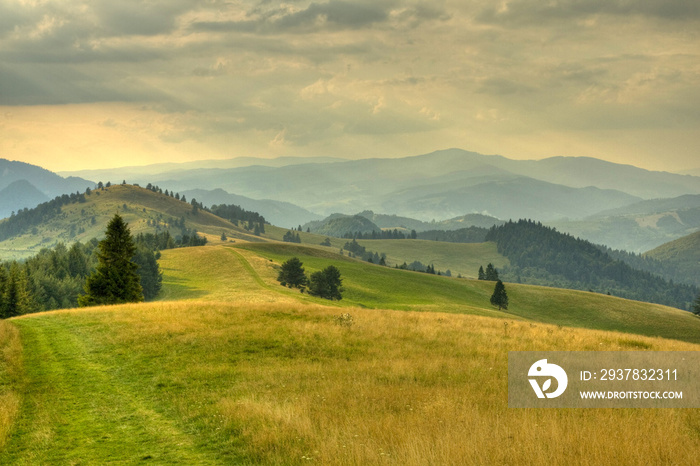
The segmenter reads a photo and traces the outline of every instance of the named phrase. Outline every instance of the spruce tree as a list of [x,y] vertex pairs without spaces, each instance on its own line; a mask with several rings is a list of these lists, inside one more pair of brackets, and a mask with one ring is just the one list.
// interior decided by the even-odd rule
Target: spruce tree
[[139,245],[135,254],[133,260],[138,266],[138,273],[140,277],[140,282],[143,292],[144,299],[148,301],[154,299],[158,294],[162,285],[162,273],[157,262],[155,253],[150,249],[143,245]]
[[483,266],[481,266],[479,267],[478,276],[478,280],[484,280],[487,278],[485,278],[486,276],[484,271]]
[[282,264],[282,267],[278,276],[278,281],[284,286],[302,288],[307,284],[307,278],[304,271],[303,264],[297,257],[293,257]]
[[21,267],[17,262],[13,262],[11,266],[5,287],[3,310],[2,318],[8,318],[28,313],[31,309],[32,302],[28,287],[28,281],[25,269]]
[[323,298],[333,300],[333,299],[342,300],[342,281],[340,272],[334,265],[330,265],[323,270],[312,274],[309,281],[309,294]]
[[692,312],[696,315],[700,315],[700,295],[698,295],[693,305]]
[[119,215],[115,215],[106,228],[106,238],[99,243],[98,262],[96,270],[87,279],[84,290],[86,294],[78,297],[78,305],[83,306],[139,302],[144,300],[143,290],[140,281],[140,277],[137,272],[138,265],[131,260],[136,252],[136,247],[128,226]]
[[497,271],[491,262],[487,266],[485,273],[485,280],[490,281],[497,281],[499,280],[499,276]]
[[500,280],[498,280],[495,286],[493,294],[491,297],[490,301],[492,305],[498,306],[499,310],[504,309],[508,309],[508,297],[503,282]]

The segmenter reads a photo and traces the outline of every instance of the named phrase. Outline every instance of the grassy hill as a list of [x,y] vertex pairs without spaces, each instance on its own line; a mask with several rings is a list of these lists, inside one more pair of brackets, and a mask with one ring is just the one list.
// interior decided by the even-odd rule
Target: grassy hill
[[34,227],[26,228],[22,234],[0,242],[0,260],[7,260],[25,258],[35,254],[43,247],[53,247],[57,242],[71,243],[75,241],[86,241],[103,236],[105,227],[114,214],[118,213],[125,219],[134,235],[144,232],[155,232],[156,228],[169,229],[174,236],[180,235],[181,228],[173,226],[174,222],[184,218],[187,230],[194,229],[212,239],[218,239],[224,231],[229,238],[251,239],[258,240],[243,230],[220,218],[204,211],[194,214],[190,204],[140,187],[129,185],[113,185],[103,190],[97,189],[85,196],[86,201],[62,206],[61,213]]
[[[445,278],[385,268],[341,257],[326,249],[274,243],[235,244],[163,251],[161,265],[165,273],[163,301],[36,314],[0,323],[0,464],[89,464],[153,462],[159,464],[491,464],[693,464],[700,449],[700,412],[686,409],[582,409],[520,410],[507,408],[507,352],[523,350],[700,350],[697,344],[630,334],[536,323],[536,319],[577,326],[596,325],[633,332],[673,332],[689,340],[699,336],[700,320],[680,311],[588,293],[507,284],[512,315],[501,314],[487,303],[493,283]],[[346,298],[330,303],[282,287],[274,280],[280,262],[293,255],[300,257],[309,272],[333,263],[343,272]],[[352,314],[353,325],[339,325],[339,313]]]

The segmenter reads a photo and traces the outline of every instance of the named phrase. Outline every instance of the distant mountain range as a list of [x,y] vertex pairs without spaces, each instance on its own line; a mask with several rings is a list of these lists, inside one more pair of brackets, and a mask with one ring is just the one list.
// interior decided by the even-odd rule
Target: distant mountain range
[[[484,215],[488,222],[525,218],[538,220],[580,237],[615,248],[642,252],[696,231],[700,226],[700,176],[651,171],[586,157],[556,157],[540,160],[514,160],[496,155],[484,155],[459,149],[450,149],[412,157],[351,160],[328,157],[283,158],[269,159],[246,157],[179,164],[173,163],[136,167],[63,173],[103,181],[157,184],[164,189],[175,190],[206,205],[233,204],[261,213],[271,223],[290,228],[335,214],[354,215],[359,212],[373,212],[368,219],[381,228],[429,229],[445,230],[465,228],[469,222],[444,223],[446,219],[464,218],[469,215]],[[46,170],[26,164],[0,160],[0,190],[8,188],[10,184],[22,180],[27,182],[14,185],[0,197],[0,217],[66,192],[82,191],[95,183],[84,178],[63,178]]]
[[686,195],[669,199],[656,199],[643,201],[619,208],[607,210],[581,220],[548,222],[550,225],[574,235],[598,244],[604,244],[614,249],[621,249],[638,253],[648,251],[668,242],[700,230],[700,195]]
[[213,190],[196,189],[181,192],[189,199],[195,199],[208,207],[224,204],[228,205],[232,204],[237,205],[247,210],[260,213],[269,222],[275,225],[285,227],[295,227],[310,221],[321,219],[322,217],[303,208],[287,202],[264,199],[253,199],[235,194],[231,194],[220,188]]
[[59,195],[77,192],[82,192],[88,187],[94,187],[94,182],[76,177],[65,178],[43,168],[22,162],[5,160],[0,158],[0,219],[9,216],[14,211],[25,208],[31,208]]
[[[380,158],[346,161],[335,159],[249,159],[208,162],[219,166],[209,168],[168,165],[166,171],[158,172],[156,167],[130,171],[127,181],[144,184],[149,182],[180,191],[220,188],[228,192],[254,199],[266,199],[287,202],[324,216],[336,212],[351,214],[364,210],[385,212],[426,221],[450,218],[471,213],[483,213],[503,219],[529,217],[544,221],[566,218],[580,219],[606,209],[623,207],[645,199],[680,196],[686,194],[700,194],[700,177],[650,171],[627,165],[621,165],[590,158],[557,157],[536,161],[518,161],[495,155],[484,155],[457,149],[451,149],[418,156],[399,158]],[[100,171],[105,179],[122,180],[126,170]],[[93,177],[97,172],[79,172]]]

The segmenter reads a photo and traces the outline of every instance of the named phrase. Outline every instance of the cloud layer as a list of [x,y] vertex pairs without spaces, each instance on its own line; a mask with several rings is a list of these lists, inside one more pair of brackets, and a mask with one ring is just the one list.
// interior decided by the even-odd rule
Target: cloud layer
[[22,1],[0,1],[0,157],[23,159],[55,168],[91,165],[252,155],[338,155],[351,157],[408,155],[453,146],[524,159],[558,155],[588,155],[655,168],[680,169],[699,165],[700,141],[700,3],[690,0],[653,0],[465,1],[333,0],[275,2],[264,0]]

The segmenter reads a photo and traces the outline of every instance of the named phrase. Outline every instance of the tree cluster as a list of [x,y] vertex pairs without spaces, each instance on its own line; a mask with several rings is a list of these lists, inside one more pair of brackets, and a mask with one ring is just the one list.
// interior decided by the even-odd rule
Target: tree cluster
[[634,269],[624,262],[616,260],[598,247],[588,242],[557,231],[530,220],[521,220],[517,222],[511,221],[503,225],[491,228],[485,240],[497,243],[498,252],[508,258],[511,265],[503,270],[502,274],[512,281],[585,290],[597,290],[603,293],[610,293],[621,297],[667,305],[689,310],[692,302],[698,293],[698,289],[692,286],[673,283],[647,272]]
[[487,266],[486,271],[481,265],[478,271],[478,280],[497,281],[499,280],[499,275],[497,270],[491,262]]
[[488,229],[473,226],[471,227],[454,230],[430,230],[421,232],[417,234],[417,238],[420,239],[445,242],[462,243],[480,243],[484,242]]
[[301,239],[298,233],[295,234],[292,230],[288,230],[283,237],[283,241],[285,242],[296,243],[301,243]]
[[341,251],[343,250],[348,252],[349,257],[358,257],[365,261],[381,265],[386,266],[386,253],[381,253],[373,252],[360,245],[354,238],[351,242],[346,242]]
[[388,229],[379,231],[372,230],[371,232],[362,233],[362,232],[347,233],[342,236],[345,239],[406,239],[406,235],[398,230],[399,229],[389,230]]
[[282,264],[278,277],[280,284],[291,288],[294,287],[298,288],[303,292],[308,286],[308,293],[325,299],[338,300],[342,299],[342,280],[340,272],[335,266],[330,265],[322,270],[313,273],[307,278],[302,262],[297,257],[293,257]]
[[262,215],[256,212],[248,211],[237,205],[226,205],[223,204],[219,205],[213,205],[210,210],[213,214],[225,219],[237,225],[239,221],[244,222],[248,222],[248,224],[255,224],[262,225],[262,231],[264,234],[264,225],[269,224]]

